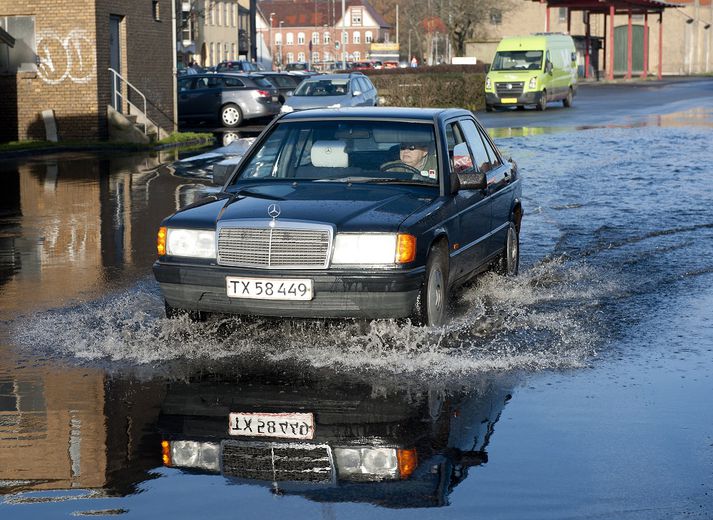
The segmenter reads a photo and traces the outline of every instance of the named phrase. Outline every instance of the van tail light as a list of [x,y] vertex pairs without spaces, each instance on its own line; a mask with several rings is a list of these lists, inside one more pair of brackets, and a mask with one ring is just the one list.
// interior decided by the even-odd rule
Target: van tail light
[[261,97],[271,97],[271,95],[269,91],[265,90],[257,90],[258,95]]

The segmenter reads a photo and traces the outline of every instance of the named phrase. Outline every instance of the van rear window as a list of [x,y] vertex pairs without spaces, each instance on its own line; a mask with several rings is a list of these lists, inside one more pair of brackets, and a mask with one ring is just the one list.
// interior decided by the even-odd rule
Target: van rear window
[[542,61],[543,51],[497,51],[490,70],[497,71],[524,70],[542,70]]

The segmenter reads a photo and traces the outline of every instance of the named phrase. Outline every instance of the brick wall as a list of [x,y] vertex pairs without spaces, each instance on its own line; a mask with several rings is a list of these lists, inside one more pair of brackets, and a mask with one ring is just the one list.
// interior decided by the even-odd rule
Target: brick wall
[[45,139],[45,130],[40,113],[47,109],[54,109],[60,139],[94,139],[107,137],[106,106],[110,101],[111,80],[107,69],[109,65],[109,17],[113,14],[122,16],[122,71],[130,82],[143,91],[150,103],[149,116],[166,130],[172,130],[172,32],[170,0],[159,0],[160,21],[154,20],[151,0],[26,0],[20,3],[13,0],[0,0],[0,12],[5,16],[34,16],[37,71],[0,76],[0,127],[0,140]]

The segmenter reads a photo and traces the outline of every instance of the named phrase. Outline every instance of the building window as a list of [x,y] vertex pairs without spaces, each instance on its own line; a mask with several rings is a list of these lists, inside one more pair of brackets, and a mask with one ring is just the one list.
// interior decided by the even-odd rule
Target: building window
[[329,32],[324,32],[323,37],[323,43],[325,44],[329,44],[331,40],[331,36]]
[[216,44],[217,50],[217,54],[216,58],[218,63],[222,62],[223,60],[223,58],[222,45],[219,43]]
[[216,6],[213,2],[209,4],[210,18],[210,23],[211,25],[215,25],[216,19],[215,21],[216,13]]
[[324,61],[326,62],[331,61],[331,54],[329,51],[325,51],[324,54]]
[[152,3],[152,14],[154,21],[160,21],[160,8],[159,1],[157,0],[153,0]]
[[292,52],[288,52],[287,55],[287,63],[293,63],[294,61],[294,55]]
[[300,62],[304,62],[305,60],[305,53],[303,52],[299,52],[298,55],[297,61]]
[[318,32],[313,32],[312,34],[311,41],[313,45],[318,45],[320,41],[319,34]]
[[559,22],[566,22],[567,20],[568,13],[568,9],[565,7],[560,7],[558,10],[558,16]]
[[317,51],[313,52],[312,53],[312,62],[314,63],[319,62],[319,58],[320,58],[319,52],[315,52]]
[[297,38],[297,44],[299,45],[303,45],[305,42],[305,33],[301,32],[299,32]]
[[361,58],[361,54],[359,51],[355,51],[353,54],[353,57],[354,61],[359,61]]
[[372,43],[373,39],[373,35],[372,31],[366,31],[365,36],[365,43],[369,44]]
[[490,23],[493,25],[501,25],[502,23],[502,11],[497,9],[495,9],[490,12]]
[[[36,52],[35,19],[33,16],[0,16],[0,25],[9,35],[15,39],[15,43],[14,47],[0,43],[0,72],[33,72],[37,71]],[[42,57],[37,56],[41,63]]]
[[[231,59],[230,50],[230,45],[227,43],[225,43],[224,46],[224,54],[225,60],[229,60]],[[233,57],[232,57],[233,59],[235,58]]]
[[233,59],[237,59],[238,58],[238,54],[236,52],[236,44],[234,43],[232,43],[232,57]]
[[286,45],[293,45],[294,41],[293,40],[293,33],[290,32],[286,34]]
[[352,8],[351,11],[351,25],[354,26],[361,26],[362,24],[362,9],[358,8]]
[[275,45],[280,45],[282,42],[282,35],[281,33],[277,33],[275,36]]
[[358,31],[354,31],[352,35],[352,40],[354,44],[359,44],[361,43],[360,32]]
[[215,65],[215,47],[214,43],[210,43],[209,58],[209,66],[211,66]]

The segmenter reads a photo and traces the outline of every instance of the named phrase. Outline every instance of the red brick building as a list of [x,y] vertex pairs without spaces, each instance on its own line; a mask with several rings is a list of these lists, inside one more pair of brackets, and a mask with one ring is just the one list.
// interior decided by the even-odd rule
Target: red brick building
[[[346,50],[346,61],[356,61],[369,60],[371,43],[388,42],[391,36],[391,27],[367,0],[345,0],[345,16],[343,21],[340,1],[312,0],[261,0],[258,6],[267,26],[258,25],[259,35],[268,45],[275,67],[295,62],[308,62],[319,64],[341,61]],[[344,32],[340,42],[340,34]]]
[[171,130],[173,125],[173,37],[171,0],[0,0],[0,26],[7,36],[0,39],[0,142],[30,139],[46,139],[46,129],[41,115],[44,110],[53,110],[60,140],[105,138],[108,132],[107,107],[112,101],[112,78],[107,68],[114,67],[146,96],[148,117],[163,130]]

